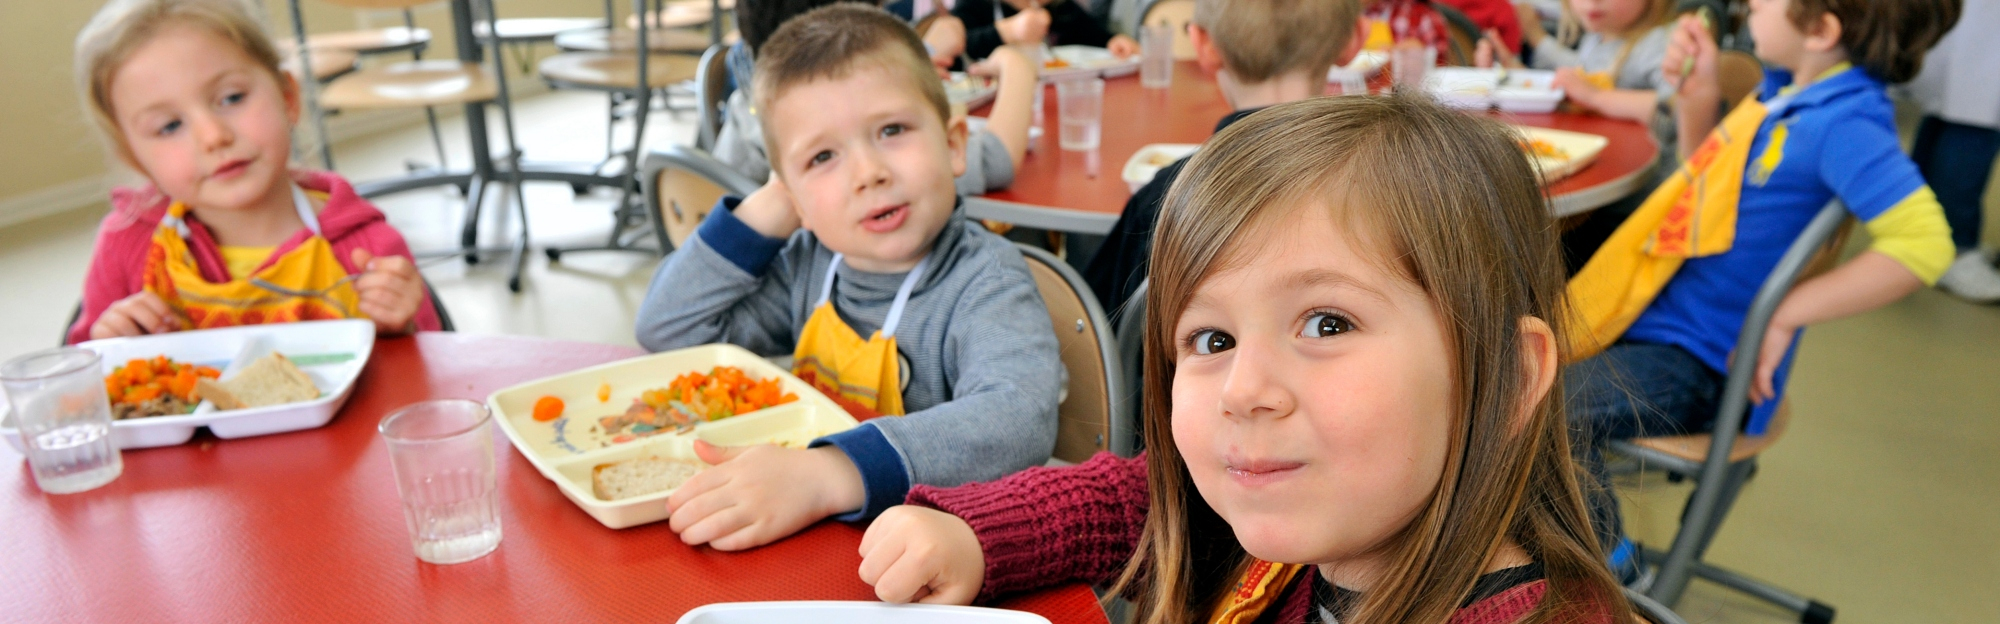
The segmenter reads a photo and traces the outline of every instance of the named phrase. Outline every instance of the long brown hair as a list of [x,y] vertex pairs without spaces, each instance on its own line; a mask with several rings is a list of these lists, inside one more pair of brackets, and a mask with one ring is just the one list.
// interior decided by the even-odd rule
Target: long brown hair
[[1442,622],[1458,608],[1495,554],[1511,539],[1544,567],[1549,591],[1527,622],[1594,620],[1630,611],[1601,562],[1571,461],[1557,378],[1554,389],[1529,409],[1519,330],[1523,317],[1538,317],[1560,332],[1565,308],[1556,230],[1537,178],[1508,129],[1410,96],[1344,96],[1282,104],[1249,116],[1217,135],[1197,154],[1171,188],[1155,232],[1145,334],[1144,377],[1144,399],[1150,510],[1136,554],[1118,580],[1119,591],[1138,595],[1138,621],[1148,624],[1191,622],[1204,618],[1250,559],[1227,525],[1198,494],[1170,433],[1171,391],[1175,370],[1172,330],[1203,280],[1233,262],[1263,224],[1301,202],[1322,198],[1387,267],[1423,288],[1443,321],[1457,366],[1453,376],[1453,438],[1440,481],[1430,501],[1390,545],[1385,575],[1366,594],[1353,622]]

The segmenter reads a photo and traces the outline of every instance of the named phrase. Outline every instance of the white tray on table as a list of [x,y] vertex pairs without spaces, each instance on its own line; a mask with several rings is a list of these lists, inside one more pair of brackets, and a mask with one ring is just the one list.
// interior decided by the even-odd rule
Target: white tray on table
[[[231,439],[316,428],[329,423],[351,393],[353,383],[370,358],[375,336],[373,322],[364,319],[255,325],[87,341],[76,346],[100,353],[104,376],[133,359],[150,359],[161,354],[178,362],[207,365],[221,370],[225,380],[254,360],[274,350],[294,359],[322,393],[315,400],[223,412],[204,400],[188,415],[147,417],[112,421],[113,442],[124,450],[175,445],[187,442],[199,427],[208,427],[217,437]],[[19,451],[23,442],[4,401],[0,403],[0,435]]]
[[696,608],[679,619],[676,624],[770,624],[804,622],[816,624],[1049,624],[1049,620],[1034,613],[977,607],[931,605],[894,605],[876,602],[809,601],[777,602],[718,603]]
[[[698,462],[692,446],[697,438],[723,447],[772,443],[801,448],[815,438],[853,428],[858,423],[845,410],[796,376],[745,349],[731,345],[706,345],[627,359],[516,385],[493,393],[487,400],[495,420],[516,449],[569,499],[606,527],[620,529],[661,520],[668,516],[664,502],[674,489],[612,501],[597,498],[590,481],[596,465],[646,456]],[[796,401],[716,421],[699,423],[688,433],[665,432],[618,443],[598,425],[600,417],[621,415],[645,390],[667,387],[677,376],[692,372],[706,373],[716,366],[733,366],[755,379],[779,378],[782,390],[799,396]],[[563,415],[547,422],[533,420],[533,404],[543,396],[554,396],[565,403]],[[596,390],[608,383],[612,390],[608,401],[598,401]]]
[[1063,45],[1050,48],[1051,59],[1060,59],[1069,66],[1060,68],[1043,67],[1039,72],[1043,82],[1061,81],[1083,77],[1100,76],[1104,78],[1114,78],[1130,75],[1139,71],[1141,60],[1138,55],[1124,58],[1118,57],[1105,48],[1079,45]]
[[1565,97],[1565,91],[1554,86],[1554,72],[1538,70],[1509,70],[1451,67],[1429,69],[1424,81],[1425,88],[1441,102],[1457,108],[1483,110],[1496,107],[1506,112],[1545,113],[1553,111]]

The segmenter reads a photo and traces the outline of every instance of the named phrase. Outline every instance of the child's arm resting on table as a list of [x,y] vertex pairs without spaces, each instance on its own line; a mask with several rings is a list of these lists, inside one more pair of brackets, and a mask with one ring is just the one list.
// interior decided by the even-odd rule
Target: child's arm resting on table
[[869,527],[861,546],[861,579],[875,586],[878,597],[891,603],[916,602],[960,604],[1071,582],[1098,584],[1113,579],[1135,552],[1149,504],[1144,455],[1129,460],[1101,452],[1082,465],[1057,468],[1032,468],[995,481],[949,488],[915,487],[906,504],[886,511]]
[[799,226],[783,185],[773,176],[771,181],[746,198],[725,197],[680,249],[669,255],[656,274],[637,316],[636,331],[639,344],[653,352],[721,342],[738,345],[762,355],[788,353],[793,345],[789,292],[791,277],[783,257],[788,238]]

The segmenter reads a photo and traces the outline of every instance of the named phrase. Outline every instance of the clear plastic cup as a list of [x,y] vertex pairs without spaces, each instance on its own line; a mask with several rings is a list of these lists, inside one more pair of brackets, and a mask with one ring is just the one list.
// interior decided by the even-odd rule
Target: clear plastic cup
[[464,400],[442,400],[417,403],[398,410],[382,420],[378,429],[386,440],[415,553],[420,560],[436,564],[451,564],[474,560],[495,550],[502,536],[497,504],[493,433],[489,430],[490,414],[483,404]]
[[1141,87],[1162,89],[1171,87],[1173,74],[1173,47],[1175,34],[1173,24],[1163,21],[1156,24],[1142,26],[1140,34],[1141,62]]
[[1437,56],[1436,48],[1428,46],[1400,44],[1390,50],[1391,69],[1394,86],[1399,89],[1417,90],[1422,88],[1429,69],[1436,64]]
[[1059,132],[1061,149],[1074,151],[1088,151],[1099,149],[1101,136],[1104,80],[1095,76],[1063,81],[1056,83],[1060,124]]
[[122,455],[113,441],[110,411],[99,353],[79,348],[55,348],[31,353],[0,364],[0,384],[4,384],[14,426],[19,430],[36,485],[46,493],[61,494],[89,491],[113,481],[122,473]]

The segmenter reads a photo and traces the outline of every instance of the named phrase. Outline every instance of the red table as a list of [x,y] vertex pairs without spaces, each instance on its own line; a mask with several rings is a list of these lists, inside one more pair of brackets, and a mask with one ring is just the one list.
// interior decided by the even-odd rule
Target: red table
[[[1046,87],[1044,101],[1047,132],[1025,159],[1010,188],[967,200],[967,210],[972,217],[1004,221],[1037,228],[1094,234],[1108,233],[1131,193],[1120,175],[1125,162],[1144,145],[1158,143],[1202,143],[1212,135],[1215,124],[1230,112],[1212,76],[1203,73],[1192,61],[1177,62],[1171,89],[1144,89],[1136,76],[1106,79],[1098,176],[1087,176],[1086,153],[1061,150],[1056,139],[1057,99],[1052,87]],[[1659,151],[1648,129],[1642,124],[1590,115],[1562,113],[1497,115],[1507,122],[1603,135],[1610,143],[1595,163],[1548,188],[1557,217],[1593,210],[1631,192],[1644,182]]]
[[[317,430],[225,441],[203,434],[187,445],[126,452],[123,476],[104,488],[75,495],[45,495],[35,487],[25,462],[9,447],[0,456],[16,468],[0,471],[0,615],[8,621],[154,622],[159,621],[672,621],[699,604],[756,600],[873,600],[872,590],[857,577],[860,528],[828,521],[770,546],[734,554],[684,546],[662,522],[623,530],[606,529],[568,501],[496,432],[503,540],[496,552],[469,563],[441,567],[417,561],[411,549],[385,448],[374,428],[388,410],[436,397],[476,399],[514,383],[639,354],[631,348],[514,337],[424,334],[380,340],[352,398],[333,422]],[[1074,585],[1014,599],[997,606],[1041,613],[1055,623],[1105,623],[1090,589]]]

